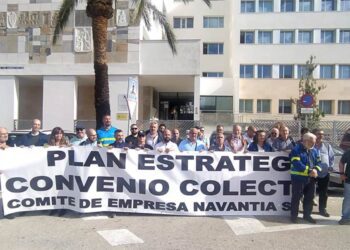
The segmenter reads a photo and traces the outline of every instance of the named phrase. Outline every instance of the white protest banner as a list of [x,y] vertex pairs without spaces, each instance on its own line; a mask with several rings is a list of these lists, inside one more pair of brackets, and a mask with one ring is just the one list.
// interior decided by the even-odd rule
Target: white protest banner
[[189,215],[280,215],[287,214],[290,209],[290,188],[289,159],[286,154],[276,153],[261,153],[233,154],[229,152],[195,152],[171,154],[158,154],[152,151],[97,148],[87,146],[83,147],[61,148],[56,147],[44,148],[39,147],[29,148],[10,148],[0,151],[0,167],[3,205],[5,214],[26,211],[54,209],[69,209],[83,213],[105,211]]

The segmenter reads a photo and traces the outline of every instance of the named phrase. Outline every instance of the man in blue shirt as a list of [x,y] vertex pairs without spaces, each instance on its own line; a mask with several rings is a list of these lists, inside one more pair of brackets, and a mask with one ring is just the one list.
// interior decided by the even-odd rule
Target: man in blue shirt
[[207,150],[207,149],[204,143],[201,141],[197,139],[198,131],[196,128],[192,128],[190,129],[189,138],[182,141],[179,146],[179,149],[181,152],[186,151],[202,151]]
[[103,125],[104,126],[97,130],[98,141],[103,145],[101,146],[108,146],[116,141],[115,140],[114,134],[117,129],[111,125],[111,117],[110,115],[106,115],[102,117],[104,118],[102,119]]

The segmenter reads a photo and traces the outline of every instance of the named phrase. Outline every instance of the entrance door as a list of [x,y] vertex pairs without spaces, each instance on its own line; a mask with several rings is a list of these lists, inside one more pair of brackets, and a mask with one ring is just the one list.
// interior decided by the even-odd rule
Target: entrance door
[[194,114],[194,94],[191,92],[159,92],[159,118],[162,120],[193,120]]

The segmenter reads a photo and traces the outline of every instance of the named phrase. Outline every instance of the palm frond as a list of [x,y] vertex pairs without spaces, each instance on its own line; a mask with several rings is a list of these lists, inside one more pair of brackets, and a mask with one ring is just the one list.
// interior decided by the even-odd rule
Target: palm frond
[[74,7],[77,2],[77,0],[64,0],[60,8],[57,19],[57,24],[56,22],[53,38],[53,44],[56,44],[59,35],[63,30],[67,23],[69,19],[70,14],[74,9]]
[[173,54],[175,54],[177,53],[176,46],[176,38],[171,26],[168,21],[166,15],[162,12],[155,6],[149,2],[145,2],[145,9],[150,11],[153,15],[154,20],[158,22],[164,30],[168,43],[171,49]]

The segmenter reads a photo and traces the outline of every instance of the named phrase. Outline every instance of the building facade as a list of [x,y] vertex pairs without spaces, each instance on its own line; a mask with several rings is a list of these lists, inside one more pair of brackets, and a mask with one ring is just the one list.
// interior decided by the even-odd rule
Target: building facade
[[[108,50],[111,111],[114,125],[127,130],[128,112],[125,98],[131,85],[136,83],[138,104],[131,120],[146,120],[156,116],[162,119],[195,120],[211,118],[214,113],[231,121],[247,122],[251,119],[293,119],[297,107],[289,99],[299,97],[298,84],[306,62],[312,54],[318,66],[314,73],[315,79],[327,87],[319,95],[319,103],[328,120],[347,120],[350,116],[350,26],[348,19],[350,12],[350,0],[212,0],[212,7],[208,8],[201,0],[194,0],[185,5],[179,0],[151,1],[161,10],[165,12],[177,38],[177,54],[173,55],[158,24],[152,22],[152,29],[148,30],[143,23],[133,24],[129,16],[133,12],[132,0],[117,0],[114,6],[115,12],[108,26]],[[93,49],[91,23],[85,12],[86,0],[79,0],[68,23],[56,45],[52,45],[52,34],[61,0],[5,0],[0,3],[0,88],[4,105],[0,106],[1,126],[21,128],[28,127],[28,121],[34,118],[42,119],[44,129],[50,129],[56,125],[72,131],[76,120],[91,126],[95,118],[94,97]]]

